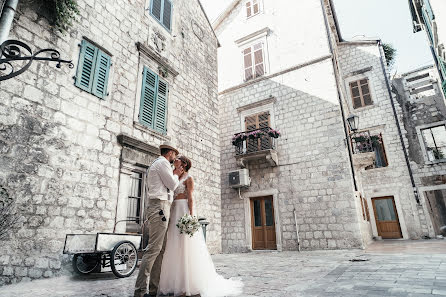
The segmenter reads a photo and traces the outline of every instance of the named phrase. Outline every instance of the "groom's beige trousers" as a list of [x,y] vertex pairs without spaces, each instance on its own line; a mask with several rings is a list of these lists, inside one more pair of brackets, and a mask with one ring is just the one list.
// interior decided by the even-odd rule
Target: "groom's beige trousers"
[[135,288],[134,297],[141,297],[146,293],[147,287],[147,281],[150,274],[149,293],[155,295],[157,292],[160,278],[161,266],[166,243],[168,225],[170,214],[171,202],[165,200],[153,199],[149,199],[148,207],[146,209],[146,216],[148,221],[145,225],[145,232],[148,228],[149,239],[148,246],[144,252],[136,281]]

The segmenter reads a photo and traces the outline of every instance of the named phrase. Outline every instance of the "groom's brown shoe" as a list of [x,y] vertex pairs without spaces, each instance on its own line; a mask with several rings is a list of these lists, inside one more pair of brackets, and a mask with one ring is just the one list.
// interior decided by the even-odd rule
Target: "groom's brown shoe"
[[156,292],[155,294],[151,293],[147,293],[142,296],[144,297],[156,297],[157,296]]

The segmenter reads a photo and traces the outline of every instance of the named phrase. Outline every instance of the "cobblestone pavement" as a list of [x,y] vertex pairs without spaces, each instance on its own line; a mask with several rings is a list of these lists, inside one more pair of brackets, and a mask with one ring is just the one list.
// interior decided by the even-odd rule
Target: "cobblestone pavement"
[[[317,296],[446,296],[446,240],[431,241],[395,241],[374,243],[366,250],[295,252],[255,252],[243,254],[215,255],[213,259],[219,272],[227,277],[240,277],[245,284],[243,297]],[[110,272],[83,277],[61,277],[0,287],[0,296],[10,297],[27,296],[39,297],[56,296],[85,297],[89,296],[100,297],[131,296],[136,274],[129,278],[117,279]]]

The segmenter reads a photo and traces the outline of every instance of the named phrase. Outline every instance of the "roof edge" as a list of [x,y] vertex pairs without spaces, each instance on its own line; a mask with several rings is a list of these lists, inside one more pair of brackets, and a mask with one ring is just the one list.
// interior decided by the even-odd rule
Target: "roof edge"
[[221,45],[216,34],[211,22],[210,21],[205,10],[204,9],[204,8],[200,0],[198,0],[199,5],[206,18],[207,21],[213,33],[214,37],[215,37],[217,42],[217,46],[220,47]]
[[222,23],[229,15],[232,11],[241,1],[242,0],[234,0],[217,18],[212,24],[214,30],[217,30],[218,28]]

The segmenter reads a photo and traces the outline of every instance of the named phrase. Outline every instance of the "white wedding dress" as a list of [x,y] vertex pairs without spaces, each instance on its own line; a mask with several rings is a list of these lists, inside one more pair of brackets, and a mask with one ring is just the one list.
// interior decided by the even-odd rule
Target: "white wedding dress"
[[[167,234],[167,241],[162,264],[159,286],[159,293],[162,295],[174,294],[174,296],[191,296],[199,294],[203,297],[212,297],[235,296],[242,293],[243,284],[240,280],[224,279],[221,275],[217,274],[211,257],[209,253],[203,236],[203,232],[201,228],[191,237],[188,235],[180,234],[176,224],[181,217],[185,214],[190,214],[187,199],[178,199],[173,201]],[[188,177],[187,174],[181,178],[180,183],[174,193],[174,197],[181,193],[184,193],[186,188],[184,183]]]

